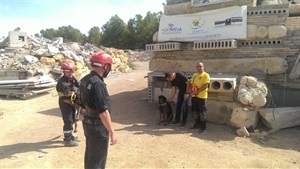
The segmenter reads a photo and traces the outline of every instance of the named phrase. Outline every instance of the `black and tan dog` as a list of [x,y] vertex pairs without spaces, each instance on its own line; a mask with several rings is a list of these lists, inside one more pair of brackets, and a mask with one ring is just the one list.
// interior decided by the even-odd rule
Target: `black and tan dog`
[[164,123],[164,125],[166,125],[170,123],[171,121],[172,123],[173,117],[172,108],[170,104],[167,100],[165,96],[161,95],[159,97],[158,95],[159,109],[159,118],[160,116],[158,124],[159,126],[163,121]]

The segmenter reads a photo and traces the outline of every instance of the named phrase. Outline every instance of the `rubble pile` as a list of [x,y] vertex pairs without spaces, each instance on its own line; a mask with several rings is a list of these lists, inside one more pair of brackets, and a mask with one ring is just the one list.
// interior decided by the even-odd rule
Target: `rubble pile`
[[0,95],[12,96],[22,98],[27,98],[27,97],[43,91],[47,91],[51,89],[56,85],[55,81],[62,75],[62,71],[59,65],[63,62],[69,62],[74,65],[75,69],[74,76],[79,80],[84,76],[89,73],[91,69],[90,64],[90,57],[94,54],[100,51],[103,51],[111,55],[113,59],[113,64],[111,74],[122,73],[126,73],[131,71],[132,62],[137,61],[145,61],[151,59],[151,56],[145,55],[145,52],[137,52],[129,50],[125,51],[112,48],[103,47],[99,48],[91,44],[87,43],[83,45],[76,43],[63,43],[63,39],[61,37],[57,38],[53,41],[43,38],[28,37],[28,42],[21,49],[20,47],[16,48],[10,46],[0,49]]

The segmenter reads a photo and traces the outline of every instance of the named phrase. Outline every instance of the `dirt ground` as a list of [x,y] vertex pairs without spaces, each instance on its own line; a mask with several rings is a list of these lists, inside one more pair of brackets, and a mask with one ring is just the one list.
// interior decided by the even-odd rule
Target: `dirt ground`
[[[207,132],[203,135],[199,135],[195,130],[188,129],[192,124],[192,117],[189,113],[189,124],[183,128],[176,126],[157,126],[158,118],[158,104],[146,102],[147,94],[147,78],[143,78],[148,74],[148,62],[136,62],[137,69],[129,73],[107,78],[106,81],[111,98],[113,124],[118,136],[118,144],[109,147],[107,168],[231,168],[300,168],[300,127],[280,130],[263,138],[256,134],[249,137],[238,137],[233,128],[208,122]],[[48,94],[40,95],[29,100],[7,99],[1,96],[0,103],[0,126],[1,130],[0,151],[0,168],[83,168],[83,162],[85,143],[81,121],[77,135],[81,140],[79,147],[64,147],[62,133],[62,120],[58,106],[58,98],[54,90]],[[266,129],[262,127],[259,131]]]

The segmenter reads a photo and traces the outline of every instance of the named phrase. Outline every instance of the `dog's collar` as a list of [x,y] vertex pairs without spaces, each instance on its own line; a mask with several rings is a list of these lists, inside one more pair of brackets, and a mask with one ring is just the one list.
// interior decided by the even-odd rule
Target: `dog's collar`
[[168,104],[166,103],[161,103],[163,104],[160,103],[158,104],[162,106]]

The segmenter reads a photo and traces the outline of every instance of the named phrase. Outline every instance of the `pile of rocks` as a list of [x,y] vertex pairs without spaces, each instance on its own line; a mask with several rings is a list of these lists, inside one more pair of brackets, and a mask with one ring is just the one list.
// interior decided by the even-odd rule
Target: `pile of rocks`
[[[25,80],[24,83],[28,83],[27,80],[36,82],[45,83],[36,79],[47,76],[51,78],[55,81],[63,74],[60,66],[62,62],[69,62],[73,64],[75,68],[74,76],[79,80],[84,76],[89,73],[91,69],[90,64],[90,57],[94,54],[100,51],[103,51],[111,55],[113,59],[113,64],[111,74],[122,73],[126,73],[132,71],[132,62],[137,61],[146,61],[151,59],[151,53],[150,55],[145,52],[126,50],[126,51],[113,48],[100,47],[100,48],[88,43],[81,45],[77,43],[63,43],[63,38],[58,38],[52,41],[48,39],[31,37],[28,36],[28,40],[27,44],[20,48],[8,47],[7,46],[2,49],[0,49],[0,95],[23,97],[25,96],[19,91],[29,90],[28,85],[20,84],[18,80]],[[12,84],[16,89],[15,83],[20,86],[17,90],[11,90],[8,92],[1,92],[11,88]],[[53,87],[52,83],[47,87]],[[35,89],[31,86],[30,91]],[[31,95],[32,91],[27,95]]]

